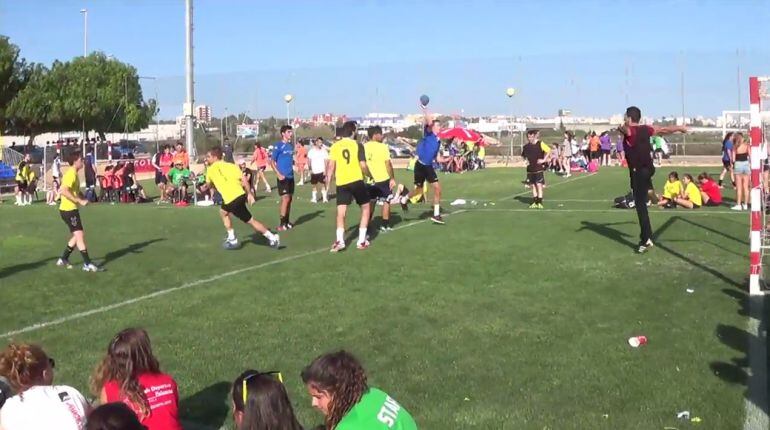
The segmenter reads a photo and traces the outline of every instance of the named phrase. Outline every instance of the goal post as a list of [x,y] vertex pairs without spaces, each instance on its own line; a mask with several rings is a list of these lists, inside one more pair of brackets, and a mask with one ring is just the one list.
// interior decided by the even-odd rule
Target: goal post
[[749,77],[750,116],[750,129],[749,134],[751,145],[750,161],[751,171],[751,186],[750,257],[749,290],[750,295],[762,295],[764,284],[763,262],[766,246],[767,232],[765,216],[766,212],[765,208],[767,197],[763,186],[762,175],[763,166],[768,156],[765,139],[767,132],[766,128],[768,123],[767,118],[768,85],[770,85],[770,77]]

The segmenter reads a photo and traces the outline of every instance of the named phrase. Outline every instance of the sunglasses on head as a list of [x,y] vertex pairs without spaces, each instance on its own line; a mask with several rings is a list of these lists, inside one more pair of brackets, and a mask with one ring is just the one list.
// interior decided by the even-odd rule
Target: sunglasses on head
[[259,372],[253,373],[243,378],[242,385],[242,396],[244,408],[247,403],[248,394],[247,383],[250,379],[257,376],[266,375],[276,375],[277,380],[283,384],[283,380],[282,375],[280,371],[269,371],[267,372]]

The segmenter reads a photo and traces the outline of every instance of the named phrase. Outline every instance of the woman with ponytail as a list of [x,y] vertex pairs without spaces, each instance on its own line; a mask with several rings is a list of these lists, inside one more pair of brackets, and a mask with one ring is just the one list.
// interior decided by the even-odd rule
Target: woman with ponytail
[[106,355],[96,369],[91,379],[91,388],[94,394],[99,396],[101,403],[123,402],[133,410],[147,430],[183,430],[178,418],[178,403],[179,399],[177,385],[171,376],[161,372],[157,358],[153,354],[149,337],[145,330],[137,328],[129,328],[118,333],[109,344]]
[[15,395],[9,398],[0,410],[0,430],[81,430],[85,427],[86,416],[91,409],[82,394],[72,387],[61,385],[53,385],[55,362],[38,345],[22,343],[10,343],[0,354],[0,375],[6,378]]
[[344,351],[325,354],[317,358],[303,370],[301,376],[312,399],[312,405],[325,415],[325,430],[355,430],[359,429],[376,430],[417,430],[417,426],[411,415],[386,393],[376,388],[368,386],[366,374],[362,366],[353,355]]

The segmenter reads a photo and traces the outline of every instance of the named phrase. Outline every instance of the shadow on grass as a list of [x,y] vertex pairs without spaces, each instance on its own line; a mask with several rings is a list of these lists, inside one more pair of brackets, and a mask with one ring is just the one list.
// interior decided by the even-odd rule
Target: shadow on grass
[[629,235],[613,228],[612,226],[629,224],[633,224],[631,221],[611,223],[596,223],[589,221],[581,221],[582,227],[577,230],[579,232],[584,230],[588,230],[615,241],[622,245],[633,248],[638,245],[629,239]]
[[6,278],[15,274],[29,270],[36,269],[50,263],[51,262],[57,260],[58,257],[51,257],[43,259],[33,262],[19,264],[0,269],[0,279]]
[[181,419],[217,429],[222,427],[230,410],[229,401],[230,383],[222,381],[205,388],[197,393],[180,401],[179,410]]
[[102,265],[105,265],[130,253],[137,253],[141,252],[140,250],[154,243],[167,240],[164,238],[157,238],[149,240],[132,244],[124,248],[117,250],[112,251],[108,253],[104,256],[102,261]]
[[294,226],[298,226],[314,219],[321,215],[324,211],[322,210],[318,210],[316,211],[307,213],[302,215],[295,220],[294,225]]
[[766,336],[766,318],[763,314],[763,309],[766,304],[764,296],[752,297],[746,291],[733,289],[723,289],[722,292],[735,300],[739,306],[738,313],[757,321],[756,334],[733,326],[721,324],[717,325],[715,335],[722,343],[737,352],[738,356],[726,360],[710,362],[709,367],[716,376],[727,383],[747,386],[744,395],[754,409],[759,410],[766,414],[768,413],[767,349]]

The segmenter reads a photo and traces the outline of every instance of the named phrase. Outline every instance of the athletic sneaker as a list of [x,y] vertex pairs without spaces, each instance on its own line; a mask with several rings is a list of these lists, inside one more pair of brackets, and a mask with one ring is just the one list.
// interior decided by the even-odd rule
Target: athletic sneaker
[[269,187],[266,188],[266,193],[269,193],[267,194],[271,193],[271,188]]
[[67,260],[60,258],[59,258],[56,263],[56,265],[60,267],[64,267],[68,269],[72,269],[73,267],[71,263]]
[[543,207],[542,203],[537,203],[537,209],[544,209],[544,205]]
[[642,253],[644,253],[655,245],[653,243],[649,238],[646,243],[642,244],[639,245],[637,252],[641,254]]
[[743,210],[748,210],[748,206],[747,204],[743,204],[742,207]]
[[743,208],[741,204],[737,204],[733,206],[732,205],[731,210],[735,210],[738,211],[743,210]]
[[287,231],[289,228],[286,224],[282,224],[277,227],[277,230],[282,232],[283,231]]
[[88,263],[90,264],[84,264],[82,268],[83,271],[88,272],[101,272],[102,270],[101,268],[92,263]]
[[285,227],[290,230],[294,228],[294,225],[291,223],[289,222],[285,224]]
[[223,244],[223,248],[230,250],[237,249],[239,244],[239,243],[237,239],[238,238],[230,240],[226,238]]
[[383,226],[385,225],[381,226],[380,225],[379,230],[380,232],[385,233],[389,232],[393,230],[393,228],[389,226]]
[[332,246],[330,250],[330,252],[335,253],[344,250],[345,248],[346,247],[344,242],[336,241],[335,241]]
[[311,198],[310,202],[313,203],[318,203],[317,199],[313,198]]
[[435,215],[430,218],[432,222],[438,224],[442,225],[446,223],[445,222],[442,217],[441,215]]
[[528,207],[531,209],[536,209],[538,204],[535,202],[534,202]]
[[280,247],[280,239],[279,235],[276,234],[274,240],[270,240],[269,242],[269,246],[275,249],[279,249]]
[[370,245],[370,243],[368,239],[363,242],[357,243],[357,249],[359,250],[363,250],[367,249]]

